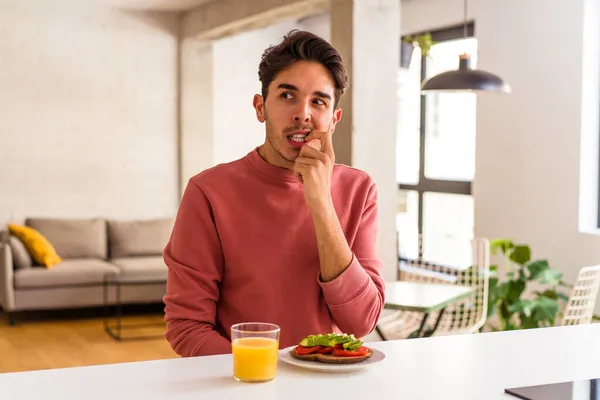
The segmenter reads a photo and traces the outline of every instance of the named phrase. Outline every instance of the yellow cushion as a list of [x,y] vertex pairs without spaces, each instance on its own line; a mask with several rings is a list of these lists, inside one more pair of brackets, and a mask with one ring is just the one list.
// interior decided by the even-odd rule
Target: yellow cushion
[[8,224],[8,232],[21,240],[32,257],[38,264],[43,265],[49,268],[61,262],[61,259],[52,245],[41,233],[34,229],[26,226],[12,224]]

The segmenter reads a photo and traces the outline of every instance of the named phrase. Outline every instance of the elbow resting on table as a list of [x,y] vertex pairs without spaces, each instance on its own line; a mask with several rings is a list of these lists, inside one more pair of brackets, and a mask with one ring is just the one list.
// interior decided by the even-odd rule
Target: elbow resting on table
[[201,325],[189,320],[179,319],[174,319],[170,320],[167,320],[165,338],[169,343],[174,352],[182,357],[191,357],[195,356],[196,347],[191,343],[198,335]]
[[207,323],[188,319],[167,319],[167,330],[165,337],[175,352],[182,357],[190,357],[214,355],[225,354],[231,353],[231,342],[214,330],[213,326]]
[[167,329],[165,334],[165,338],[169,343],[174,352],[183,357],[192,357],[202,355],[201,352],[202,343],[206,334],[205,332],[204,324],[191,320],[179,319],[167,320]]
[[361,326],[357,327],[357,333],[355,333],[355,337],[364,337],[368,335],[374,331],[379,321],[382,311],[384,303],[382,296],[378,296],[376,302],[368,310],[364,315],[364,322]]
[[373,298],[365,308],[352,314],[345,318],[336,318],[335,323],[342,332],[352,334],[358,338],[365,337],[374,331],[378,323],[383,308],[384,302],[383,294],[378,291],[377,295],[373,296]]

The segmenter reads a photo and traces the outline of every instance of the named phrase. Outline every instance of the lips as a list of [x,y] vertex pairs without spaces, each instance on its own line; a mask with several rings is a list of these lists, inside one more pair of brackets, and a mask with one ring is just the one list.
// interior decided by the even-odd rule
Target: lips
[[292,147],[297,148],[301,148],[306,142],[306,138],[310,132],[310,130],[301,130],[293,132],[287,136],[288,141]]

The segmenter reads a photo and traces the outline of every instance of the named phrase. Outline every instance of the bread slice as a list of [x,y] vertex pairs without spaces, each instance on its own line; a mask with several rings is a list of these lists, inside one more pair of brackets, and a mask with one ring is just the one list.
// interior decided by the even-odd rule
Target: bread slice
[[315,361],[324,363],[335,364],[349,364],[361,362],[371,357],[374,353],[372,349],[368,349],[368,353],[362,356],[346,357],[335,356],[328,354],[320,354],[316,353],[304,355],[298,355],[295,348],[291,350],[292,356],[296,358],[308,361]]

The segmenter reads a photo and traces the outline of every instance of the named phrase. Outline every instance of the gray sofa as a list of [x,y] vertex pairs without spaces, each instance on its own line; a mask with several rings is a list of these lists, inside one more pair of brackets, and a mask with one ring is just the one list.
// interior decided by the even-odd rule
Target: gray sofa
[[[0,235],[0,305],[8,315],[12,324],[11,313],[16,311],[100,306],[104,304],[103,280],[106,274],[119,278],[130,278],[134,280],[166,280],[167,270],[162,257],[162,251],[170,236],[174,219],[170,218],[126,221],[97,219],[67,219],[27,218],[24,224],[39,231],[54,247],[62,259],[61,263],[50,268],[35,265],[21,241],[4,231]],[[121,287],[121,300],[122,304],[145,303],[160,303],[165,293],[164,283]],[[116,297],[114,287],[108,287],[108,303],[114,305]]]

